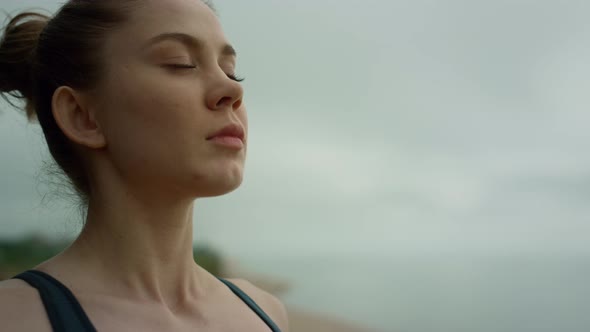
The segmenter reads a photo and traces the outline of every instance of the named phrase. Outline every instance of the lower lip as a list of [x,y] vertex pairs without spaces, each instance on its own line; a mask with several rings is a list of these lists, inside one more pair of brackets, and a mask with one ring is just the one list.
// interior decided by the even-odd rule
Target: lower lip
[[210,138],[209,141],[211,141],[219,145],[221,145],[230,148],[239,149],[243,149],[244,145],[243,141],[239,138],[231,136],[215,136],[217,137]]

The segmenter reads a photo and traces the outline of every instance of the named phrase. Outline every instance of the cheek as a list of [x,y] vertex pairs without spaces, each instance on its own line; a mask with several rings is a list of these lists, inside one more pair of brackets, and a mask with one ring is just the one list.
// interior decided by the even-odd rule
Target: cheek
[[136,74],[120,80],[111,86],[112,96],[110,106],[106,111],[109,115],[107,122],[107,140],[119,158],[124,158],[128,162],[135,164],[139,163],[160,164],[170,160],[178,160],[180,154],[185,154],[187,149],[192,149],[200,136],[204,135],[203,130],[199,125],[199,113],[198,93],[186,86],[178,86],[171,82],[163,81],[161,77],[154,75],[145,75]]

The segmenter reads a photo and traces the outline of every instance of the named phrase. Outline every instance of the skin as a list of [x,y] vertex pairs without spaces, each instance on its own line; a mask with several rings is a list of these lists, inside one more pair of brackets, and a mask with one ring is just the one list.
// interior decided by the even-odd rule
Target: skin
[[[224,285],[194,262],[192,254],[194,199],[225,194],[237,188],[242,181],[247,142],[247,120],[242,86],[230,77],[235,73],[236,57],[229,54],[224,46],[229,44],[214,13],[198,0],[151,0],[144,3],[134,11],[129,21],[109,35],[104,45],[105,75],[94,91],[78,91],[66,86],[58,88],[53,97],[53,112],[59,126],[72,141],[76,142],[89,170],[92,186],[86,225],[77,240],[65,251],[34,268],[51,274],[72,290],[98,331],[270,331],[264,322]],[[0,322],[10,331],[52,331],[37,291],[19,279],[0,282]],[[245,281],[231,280],[250,295],[284,331],[288,330],[285,308],[276,298]],[[231,149],[207,140],[208,136],[231,123],[240,125],[246,133],[243,149]],[[147,41],[163,33],[182,33],[199,40],[199,45],[187,44],[175,39],[165,39],[153,44]],[[175,68],[170,65],[196,65],[196,68]]]

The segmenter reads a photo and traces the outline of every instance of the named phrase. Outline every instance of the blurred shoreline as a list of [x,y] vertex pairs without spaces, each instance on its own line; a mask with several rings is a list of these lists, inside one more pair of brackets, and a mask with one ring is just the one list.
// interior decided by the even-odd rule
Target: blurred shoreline
[[[289,320],[290,332],[377,332],[377,330],[363,327],[358,324],[325,314],[322,314],[307,310],[303,308],[286,305]],[[244,269],[238,261],[229,259],[225,259],[222,266],[222,276],[230,278],[241,278],[247,280],[259,288],[268,292],[279,298],[291,288],[290,284],[286,281],[256,273],[253,273],[248,270]]]
[[289,318],[290,331],[293,332],[379,332],[376,330],[362,327],[353,323],[339,319],[330,317],[326,315],[309,312],[301,310],[302,309],[288,307],[287,309]]

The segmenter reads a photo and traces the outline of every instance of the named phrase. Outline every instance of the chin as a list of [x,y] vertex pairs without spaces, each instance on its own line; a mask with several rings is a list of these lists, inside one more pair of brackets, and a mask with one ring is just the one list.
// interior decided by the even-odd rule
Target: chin
[[201,180],[195,187],[197,191],[196,194],[197,197],[211,197],[220,196],[231,192],[237,189],[241,185],[243,178],[241,173],[237,174],[228,175],[220,177],[210,178],[206,179],[206,181]]

